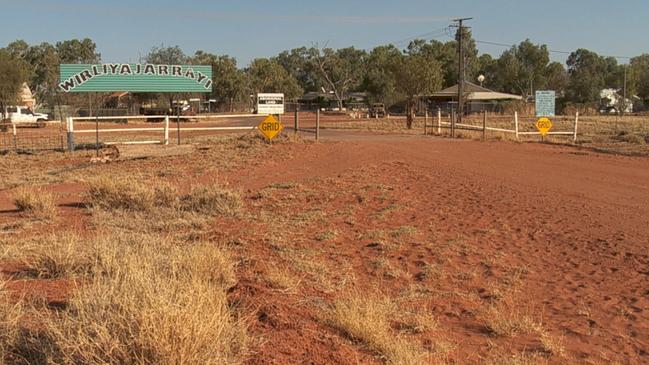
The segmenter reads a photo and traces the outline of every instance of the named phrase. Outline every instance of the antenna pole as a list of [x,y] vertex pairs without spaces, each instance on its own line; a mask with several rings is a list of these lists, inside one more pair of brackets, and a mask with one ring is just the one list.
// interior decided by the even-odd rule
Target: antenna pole
[[[465,73],[464,69],[465,65],[464,54],[463,42],[464,30],[463,22],[474,18],[460,18],[453,20],[458,23],[458,34],[457,38],[458,46],[458,97],[457,95],[458,103],[458,111],[456,120],[458,124],[462,124],[462,120],[464,112],[464,91]],[[451,135],[454,139],[455,135],[455,123],[453,120],[451,127]]]

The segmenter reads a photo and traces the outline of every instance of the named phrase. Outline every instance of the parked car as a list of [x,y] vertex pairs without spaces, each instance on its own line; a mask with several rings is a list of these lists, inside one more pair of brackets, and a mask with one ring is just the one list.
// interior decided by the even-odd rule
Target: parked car
[[9,124],[14,124],[18,126],[40,127],[44,127],[49,118],[47,114],[39,113],[34,113],[29,107],[21,106],[7,106],[3,114],[4,123]]

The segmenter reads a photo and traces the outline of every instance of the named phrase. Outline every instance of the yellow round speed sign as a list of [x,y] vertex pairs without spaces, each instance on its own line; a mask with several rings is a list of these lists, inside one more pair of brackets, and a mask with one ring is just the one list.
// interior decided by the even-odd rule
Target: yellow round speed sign
[[544,136],[552,129],[553,125],[550,119],[545,117],[543,117],[538,120],[535,125],[537,129],[541,134],[543,136]]

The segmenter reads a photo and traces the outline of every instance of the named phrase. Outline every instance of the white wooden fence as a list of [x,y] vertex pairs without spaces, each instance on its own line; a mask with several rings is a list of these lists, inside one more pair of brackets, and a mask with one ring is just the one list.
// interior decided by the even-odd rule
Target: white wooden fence
[[[514,114],[514,129],[510,129],[490,127],[486,126],[486,123],[482,126],[466,124],[446,122],[442,121],[441,111],[438,111],[437,116],[437,133],[441,134],[442,126],[451,126],[453,123],[455,127],[461,127],[462,129],[466,129],[478,131],[491,131],[514,134],[516,139],[519,139],[519,136],[528,135],[543,135],[537,131],[528,132],[530,131],[519,131],[519,120],[517,111]],[[546,135],[558,135],[573,136],[573,141],[577,141],[579,114],[578,111],[575,115],[574,123],[574,127],[572,131],[561,131],[547,132]]]
[[[169,145],[169,133],[171,129],[176,129],[179,141],[181,131],[235,131],[239,130],[243,131],[256,130],[257,126],[218,126],[196,127],[181,127],[179,122],[176,128],[170,128],[170,116],[165,116],[131,116],[77,117],[70,117],[66,118],[68,145],[68,150],[74,150],[75,144],[75,134],[89,134],[94,133],[96,136],[96,143],[99,144],[99,134],[112,133],[145,132],[163,132],[161,140],[137,141],[107,142],[102,143],[106,145],[123,144],[158,144]],[[123,128],[99,128],[98,122],[101,120],[125,120],[148,120],[163,119],[163,127]],[[239,114],[237,115],[219,115],[191,116],[190,119],[216,119],[239,118],[252,118],[261,116],[254,114]],[[97,124],[94,129],[83,129],[79,130],[75,129],[75,121],[95,121]]]

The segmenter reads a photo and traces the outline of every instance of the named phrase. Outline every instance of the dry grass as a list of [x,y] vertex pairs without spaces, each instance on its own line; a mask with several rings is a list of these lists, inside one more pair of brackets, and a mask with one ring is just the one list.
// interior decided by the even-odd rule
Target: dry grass
[[[1,346],[6,345],[14,357],[37,358],[48,358],[50,362],[64,364],[98,364],[113,363],[136,364],[209,364],[240,363],[246,358],[249,339],[246,333],[246,324],[228,304],[226,293],[236,282],[233,259],[226,252],[211,244],[183,245],[160,236],[128,234],[117,232],[102,232],[97,238],[83,239],[68,236],[62,240],[54,239],[51,246],[63,246],[69,254],[62,255],[62,261],[53,263],[48,261],[43,267],[34,264],[36,271],[49,272],[55,266],[57,275],[79,275],[81,286],[73,292],[67,306],[52,316],[40,311],[41,333],[32,335],[29,347],[12,348],[11,343],[3,338]],[[48,238],[30,250],[35,253],[38,247],[46,251]],[[41,256],[51,258],[50,252],[44,252]],[[93,253],[90,261],[86,252]]]
[[139,211],[147,212],[161,208],[173,208],[178,198],[178,192],[172,186],[165,184],[146,184],[137,178],[103,176],[93,180],[89,184],[87,199],[90,204],[94,207],[107,210],[116,210]]
[[208,215],[214,215],[237,216],[241,211],[243,207],[243,201],[238,193],[213,185],[206,186],[197,186],[193,187],[189,195],[182,197],[182,203],[183,209]]
[[564,338],[562,337],[554,336],[547,331],[544,330],[540,332],[539,339],[542,345],[544,350],[548,353],[560,357],[564,357],[566,354],[564,344]]
[[54,194],[45,191],[39,188],[33,188],[21,187],[16,189],[12,195],[12,202],[24,216],[41,220],[49,220],[55,217],[56,213],[56,198]]
[[180,211],[197,213],[212,216],[220,215],[229,216],[237,216],[243,208],[243,202],[239,194],[215,185],[199,186],[194,186],[189,194],[181,196],[175,187],[163,182],[144,183],[139,180],[124,178],[101,177],[90,182],[87,198],[91,206],[108,211],[126,211],[130,212],[159,213],[164,210],[171,211]]
[[530,312],[517,305],[508,303],[504,302],[498,302],[488,307],[483,315],[484,321],[489,331],[498,336],[513,337],[520,334],[529,334],[539,332],[542,328],[540,323],[534,319]]
[[351,339],[361,343],[380,355],[390,364],[421,364],[427,355],[417,344],[409,341],[395,332],[391,327],[390,320],[394,311],[389,299],[366,295],[362,293],[353,293],[335,301],[325,317],[327,323],[342,332]]
[[289,266],[281,265],[274,265],[266,267],[264,278],[273,288],[282,292],[293,294],[297,293],[301,284],[302,278],[298,275],[290,270]]
[[18,242],[6,247],[9,252],[5,255],[23,263],[26,267],[31,275],[45,279],[59,278],[74,275],[81,275],[89,273],[98,257],[100,247],[95,247],[94,245],[82,243],[76,235],[68,234],[59,234],[43,237],[36,237],[26,241]]
[[11,357],[12,349],[16,347],[20,334],[19,320],[23,315],[23,309],[20,303],[16,304],[12,303],[5,289],[5,284],[0,281],[0,364],[9,363]]

